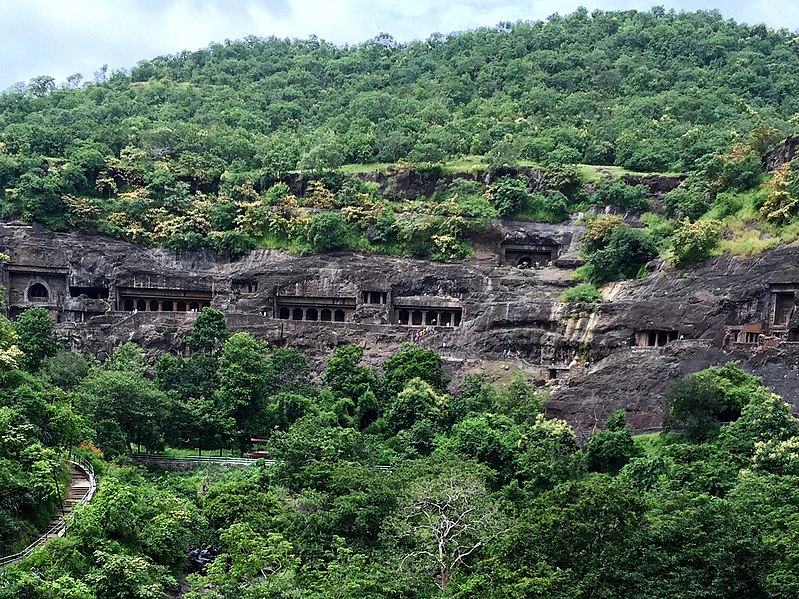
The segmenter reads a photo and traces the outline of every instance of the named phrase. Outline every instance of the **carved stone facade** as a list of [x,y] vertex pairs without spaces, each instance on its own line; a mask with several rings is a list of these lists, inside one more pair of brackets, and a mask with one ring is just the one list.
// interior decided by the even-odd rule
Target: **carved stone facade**
[[[660,424],[663,392],[675,378],[735,359],[799,407],[799,315],[796,306],[799,289],[799,249],[786,247],[751,258],[723,257],[677,272],[661,265],[646,279],[613,284],[604,290],[606,299],[595,313],[575,314],[565,310],[558,298],[571,284],[572,267],[582,262],[578,252],[580,227],[505,222],[478,238],[473,260],[442,263],[342,251],[313,256],[293,256],[275,250],[255,250],[233,262],[206,252],[178,254],[94,235],[49,232],[37,227],[0,227],[0,250],[12,258],[0,267],[0,282],[5,287],[6,313],[12,317],[28,307],[45,306],[58,322],[57,333],[69,347],[87,349],[102,358],[122,342],[135,341],[150,352],[180,351],[199,309],[208,304],[225,312],[230,330],[245,330],[275,346],[293,346],[305,352],[313,366],[320,370],[334,348],[350,342],[363,345],[367,362],[377,365],[406,341],[438,350],[453,376],[510,366],[553,388],[548,409],[585,430],[601,422],[616,408],[624,408],[635,428]],[[550,260],[522,269],[508,253],[517,249],[551,251]]]

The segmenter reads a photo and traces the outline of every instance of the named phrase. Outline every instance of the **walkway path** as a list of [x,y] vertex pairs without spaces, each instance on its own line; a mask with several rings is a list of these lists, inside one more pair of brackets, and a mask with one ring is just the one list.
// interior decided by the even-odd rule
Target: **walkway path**
[[44,544],[51,538],[65,535],[67,527],[67,517],[71,515],[75,506],[87,503],[92,499],[96,486],[94,471],[91,465],[81,460],[70,461],[70,469],[66,495],[61,509],[48,526],[47,531],[21,552],[8,556],[0,557],[0,569],[14,564],[29,556],[36,548]]

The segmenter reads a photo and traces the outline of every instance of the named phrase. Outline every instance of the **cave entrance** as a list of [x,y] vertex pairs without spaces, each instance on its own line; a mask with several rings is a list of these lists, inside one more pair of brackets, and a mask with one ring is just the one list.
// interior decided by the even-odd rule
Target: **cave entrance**
[[787,326],[793,313],[795,304],[795,293],[775,293],[774,324],[776,326]]
[[671,330],[644,330],[636,333],[635,338],[635,345],[638,347],[662,347],[669,343],[678,339],[678,332]]
[[47,288],[44,284],[40,283],[34,283],[29,286],[28,292],[28,301],[32,302],[36,302],[43,303],[47,302],[49,298],[49,292]]

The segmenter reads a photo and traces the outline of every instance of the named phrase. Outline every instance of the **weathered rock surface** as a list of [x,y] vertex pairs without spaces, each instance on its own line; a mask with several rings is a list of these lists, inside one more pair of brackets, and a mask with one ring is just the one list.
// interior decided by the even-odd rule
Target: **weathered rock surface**
[[[664,390],[677,378],[713,365],[736,359],[799,408],[799,317],[795,308],[799,282],[799,249],[787,246],[756,257],[719,257],[683,271],[663,266],[645,279],[609,285],[604,291],[606,300],[594,314],[570,314],[558,300],[570,283],[571,266],[577,263],[580,228],[506,221],[477,238],[475,260],[443,263],[340,251],[314,256],[293,256],[281,251],[256,250],[235,261],[221,259],[208,252],[177,254],[96,235],[50,232],[38,227],[0,226],[0,250],[12,257],[0,270],[10,316],[35,305],[47,307],[58,321],[57,333],[72,348],[86,348],[102,358],[124,341],[134,341],[151,353],[180,351],[201,304],[208,302],[226,313],[231,330],[245,330],[275,346],[290,345],[304,351],[315,368],[320,369],[335,347],[349,342],[364,345],[367,361],[376,366],[408,340],[440,351],[455,377],[480,363],[503,362],[553,386],[549,410],[587,431],[604,421],[613,409],[625,408],[634,429],[660,425]],[[530,247],[533,252],[554,247],[550,265],[521,269],[506,263],[506,250]]]

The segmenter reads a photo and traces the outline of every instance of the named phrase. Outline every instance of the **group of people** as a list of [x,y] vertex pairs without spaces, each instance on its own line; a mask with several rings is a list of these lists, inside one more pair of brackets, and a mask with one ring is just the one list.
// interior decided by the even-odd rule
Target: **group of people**
[[427,326],[413,332],[412,337],[412,342],[417,342],[432,334],[436,332],[436,326]]

